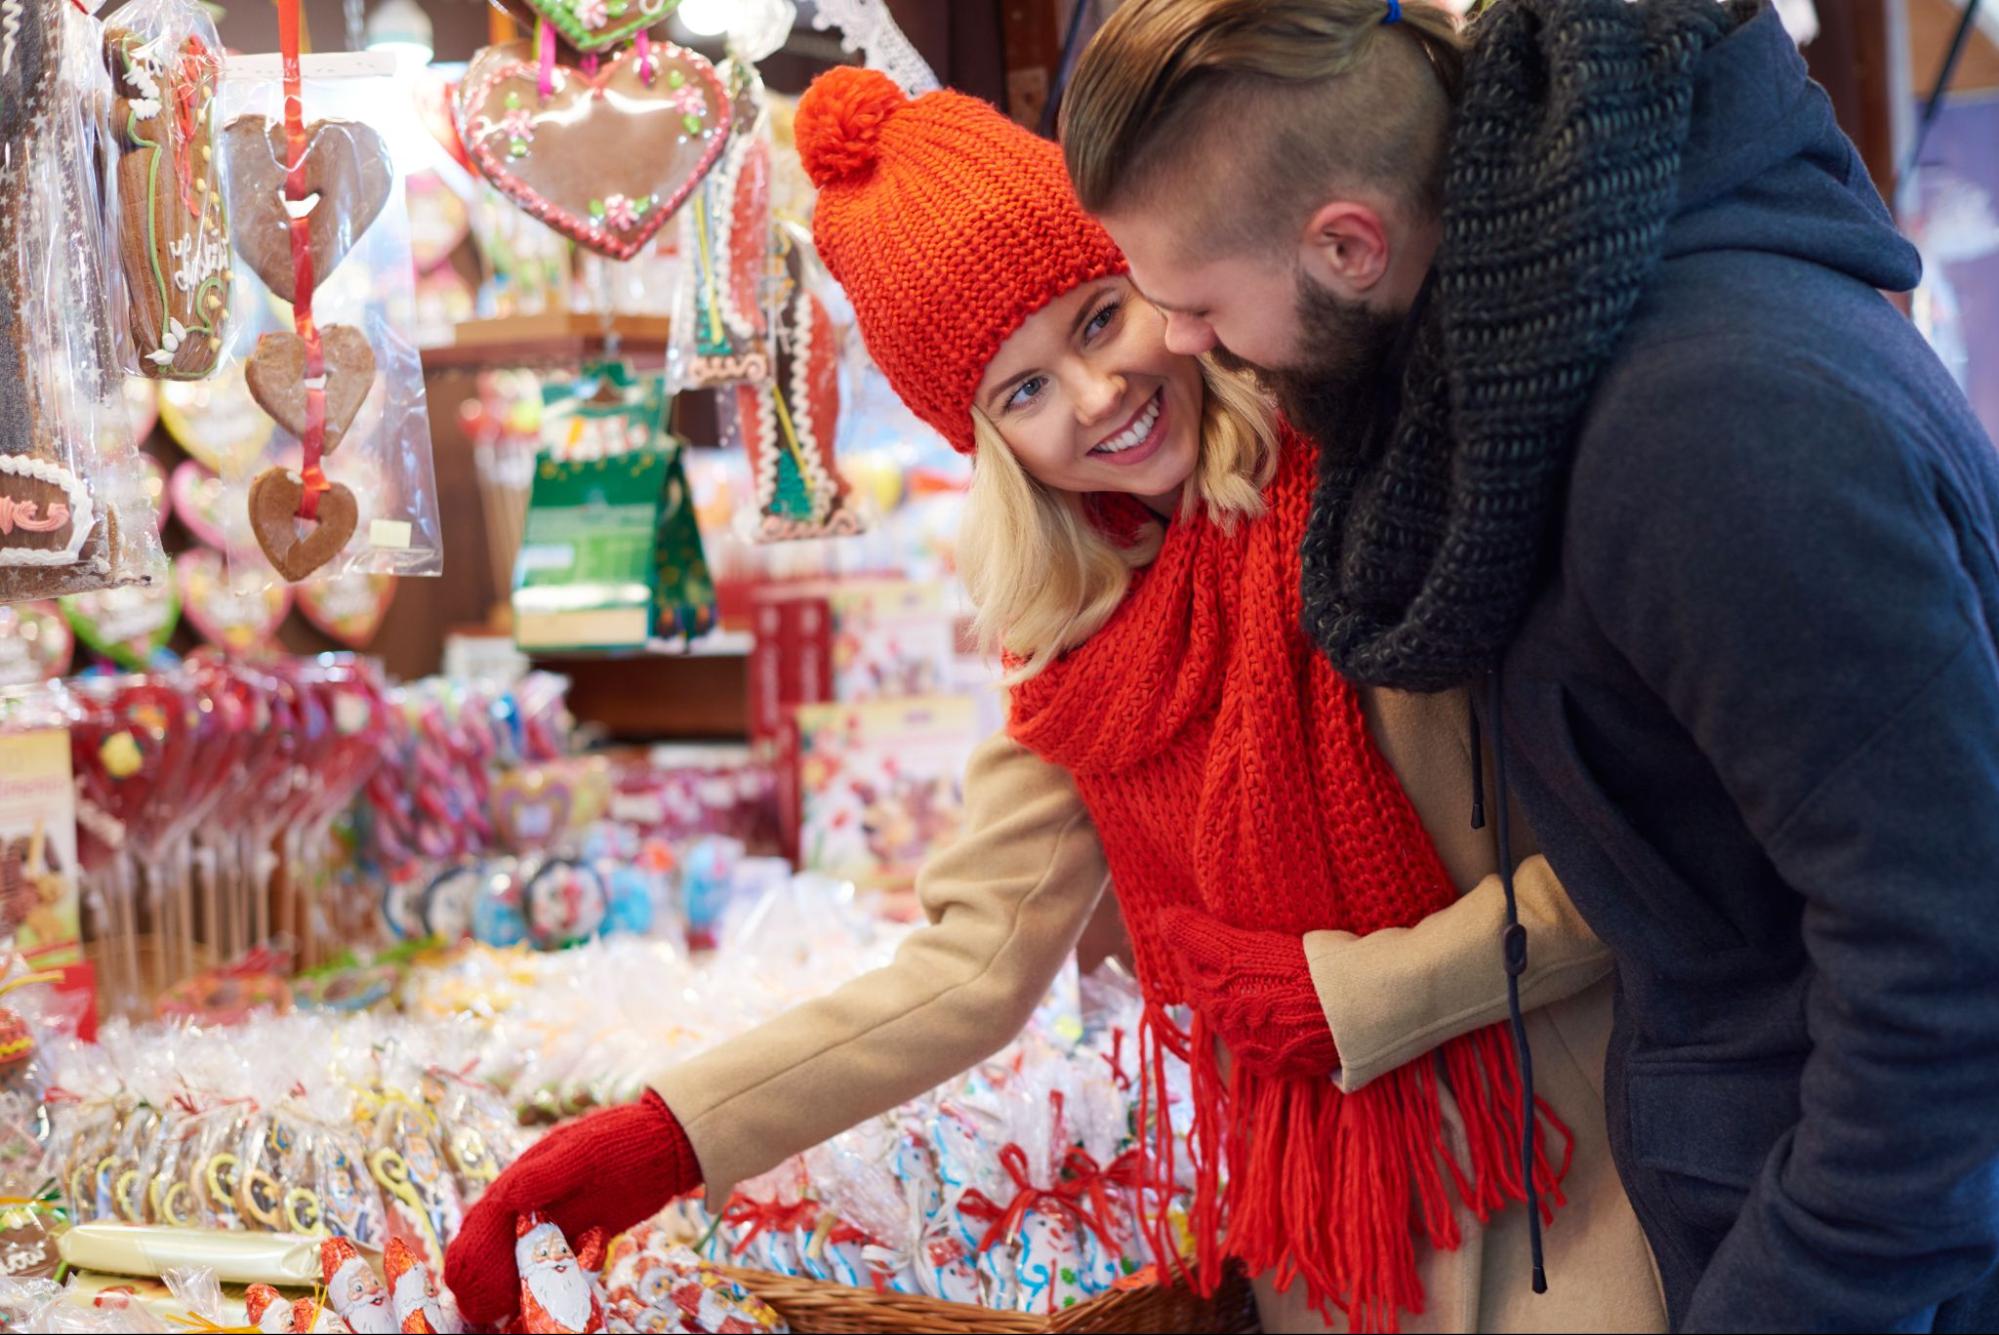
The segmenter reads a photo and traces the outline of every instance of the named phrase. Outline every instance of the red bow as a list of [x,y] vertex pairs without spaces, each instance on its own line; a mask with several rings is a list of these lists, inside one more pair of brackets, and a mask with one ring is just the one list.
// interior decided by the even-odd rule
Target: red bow
[[1039,1207],[1068,1211],[1082,1226],[1095,1233],[1108,1249],[1116,1246],[1107,1224],[1109,1203],[1103,1188],[1104,1173],[1087,1153],[1077,1146],[1066,1154],[1061,1168],[1065,1179],[1049,1190],[1033,1186],[1024,1149],[1016,1143],[1009,1143],[1000,1150],[998,1159],[1016,1185],[1016,1193],[1004,1209],[976,1188],[965,1191],[958,1204],[960,1213],[989,1224],[977,1247],[982,1253],[1017,1234],[1029,1210]]
[[734,1227],[749,1226],[747,1232],[733,1245],[732,1254],[739,1255],[746,1251],[760,1233],[767,1230],[779,1233],[808,1229],[816,1224],[819,1207],[817,1201],[801,1200],[788,1204],[781,1204],[775,1201],[761,1202],[738,1196],[732,1199],[724,1213],[724,1222]]

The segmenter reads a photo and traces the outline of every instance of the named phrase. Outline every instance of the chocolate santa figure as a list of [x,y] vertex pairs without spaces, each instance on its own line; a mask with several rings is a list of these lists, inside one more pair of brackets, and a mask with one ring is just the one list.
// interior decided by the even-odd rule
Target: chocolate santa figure
[[458,1335],[460,1324],[443,1308],[435,1275],[401,1238],[390,1238],[384,1253],[384,1267],[388,1278],[394,1315],[404,1335]]
[[521,1281],[519,1328],[528,1335],[581,1335],[604,1330],[602,1310],[590,1280],[560,1229],[540,1214],[532,1212],[517,1217],[516,1261]]
[[345,1335],[352,1330],[329,1306],[316,1302],[311,1298],[299,1298],[292,1303],[293,1320],[290,1329],[301,1335]]
[[266,1335],[294,1335],[296,1315],[293,1304],[282,1297],[277,1290],[267,1284],[253,1284],[246,1289],[244,1298],[246,1311],[251,1324]]
[[327,1305],[354,1335],[396,1335],[398,1325],[391,1306],[388,1290],[352,1242],[346,1238],[330,1237],[321,1243],[321,1267]]

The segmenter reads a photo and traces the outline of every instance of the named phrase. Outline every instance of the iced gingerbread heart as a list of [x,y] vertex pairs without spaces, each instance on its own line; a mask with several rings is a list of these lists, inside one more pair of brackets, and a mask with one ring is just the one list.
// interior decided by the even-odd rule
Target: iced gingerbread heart
[[[394,177],[390,156],[381,135],[365,124],[340,120],[320,120],[305,125],[303,163],[308,242],[315,284],[322,283],[379,215],[388,200]],[[274,294],[287,301],[295,301],[290,211],[284,196],[290,167],[284,123],[258,115],[234,119],[223,131],[223,151],[227,160],[227,194],[236,250]]]
[[[320,330],[325,371],[323,452],[330,454],[338,447],[361,408],[376,379],[377,368],[374,353],[361,329],[336,323]],[[259,406],[294,437],[304,439],[307,423],[307,352],[304,340],[295,332],[263,333],[246,368],[247,385]]]
[[641,31],[662,23],[678,6],[681,0],[501,0],[501,6],[531,31],[538,20],[546,20],[569,45],[586,54],[602,52],[619,45]]
[[247,655],[271,646],[292,602],[291,588],[269,582],[265,573],[253,568],[230,569],[227,558],[212,549],[197,547],[176,554],[172,564],[185,616],[206,641],[233,656]]
[[314,520],[297,517],[305,489],[300,475],[275,467],[260,474],[251,487],[248,504],[252,531],[267,558],[285,579],[296,583],[328,563],[343,550],[358,526],[358,503],[351,489],[335,481],[320,495]]
[[540,92],[539,69],[526,42],[485,48],[475,59],[459,90],[459,112],[467,147],[482,174],[529,213],[596,252],[621,260],[634,258],[710,170],[725,147],[732,116],[729,96],[711,64],[697,53],[666,43],[652,44],[642,55],[636,46],[601,62],[593,73],[557,64],[547,97]]

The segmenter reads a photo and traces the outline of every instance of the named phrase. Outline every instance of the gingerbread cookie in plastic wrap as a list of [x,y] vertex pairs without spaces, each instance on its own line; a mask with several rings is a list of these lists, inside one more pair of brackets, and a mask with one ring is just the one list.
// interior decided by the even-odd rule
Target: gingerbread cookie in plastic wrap
[[77,7],[5,0],[5,59],[0,61],[0,602],[36,600],[164,579],[165,564],[131,433],[116,331],[124,322],[97,208],[99,185],[93,151],[95,125],[110,112],[111,82],[103,60],[101,27]]
[[223,355],[231,278],[230,244],[213,115],[223,51],[208,14],[189,0],[132,0],[109,17],[105,38],[105,57],[116,87],[111,122],[118,157],[115,168],[116,242],[128,306],[127,321],[135,370],[152,379],[187,380],[207,377]]
[[813,289],[826,281],[803,229],[784,226],[776,232],[785,248],[784,277],[774,315],[775,358],[772,379],[765,385],[738,385],[734,391],[735,425],[752,464],[758,504],[757,537],[764,542],[855,534],[866,527],[833,457],[841,410],[841,337],[825,303]]
[[670,383],[676,390],[768,381],[771,371],[770,328],[766,302],[770,265],[772,147],[763,89],[753,67],[731,59],[721,73],[734,91],[734,124],[721,160],[690,198],[681,215],[679,249],[682,261],[674,311],[668,366]]

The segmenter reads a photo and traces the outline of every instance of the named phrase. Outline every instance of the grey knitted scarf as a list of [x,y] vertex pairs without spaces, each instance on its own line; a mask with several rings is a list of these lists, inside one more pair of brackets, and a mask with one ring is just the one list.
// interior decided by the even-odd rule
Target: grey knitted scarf
[[1424,692],[1453,688],[1494,666],[1527,608],[1556,535],[1563,490],[1581,415],[1656,266],[1676,195],[1696,66],[1704,52],[1757,10],[1756,0],[1502,0],[1478,19],[1447,160],[1442,242],[1403,371],[1399,407],[1349,448],[1325,450],[1302,556],[1305,625],[1345,676],[1364,683]]

